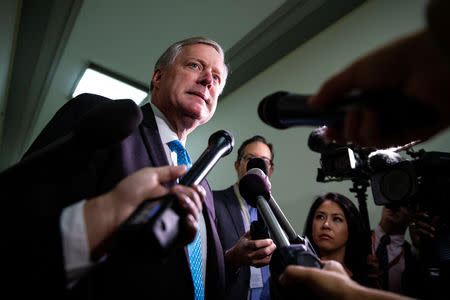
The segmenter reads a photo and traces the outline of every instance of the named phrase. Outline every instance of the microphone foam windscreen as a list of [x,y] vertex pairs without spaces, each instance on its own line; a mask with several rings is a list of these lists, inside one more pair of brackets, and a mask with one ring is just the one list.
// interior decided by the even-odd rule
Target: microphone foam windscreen
[[266,163],[263,159],[259,158],[253,158],[248,161],[246,169],[248,171],[251,169],[256,168],[261,169],[267,176],[268,172],[268,167]]
[[242,196],[247,202],[250,206],[256,207],[257,199],[258,196],[263,196],[266,200],[270,200],[270,188],[266,181],[262,176],[253,173],[249,173],[243,176],[239,182],[239,190]]
[[308,140],[308,146],[312,151],[320,153],[326,152],[326,150],[330,150],[327,148],[330,148],[331,142],[327,141],[325,137],[326,126],[322,126],[315,129],[310,133]]
[[127,99],[121,99],[119,100],[111,100],[97,105],[80,118],[74,129],[74,133],[78,142],[84,145],[88,145],[96,148],[100,148],[121,140],[129,135],[138,127],[142,120],[142,114],[141,110],[134,101]]
[[400,162],[405,160],[400,154],[387,150],[376,150],[378,151],[371,152],[368,157],[368,163],[371,170],[375,172],[384,170]]

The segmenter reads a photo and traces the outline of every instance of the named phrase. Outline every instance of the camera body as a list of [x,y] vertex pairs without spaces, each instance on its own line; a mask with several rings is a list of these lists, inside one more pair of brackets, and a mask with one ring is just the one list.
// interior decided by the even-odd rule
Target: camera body
[[401,158],[397,152],[386,150],[382,152],[368,150],[356,147],[349,146],[347,147],[337,147],[331,151],[321,154],[320,162],[322,167],[318,169],[317,181],[322,182],[350,180],[356,178],[369,180],[374,200],[376,205],[416,205],[420,208],[426,208],[427,210],[443,212],[440,208],[449,207],[445,204],[450,200],[447,192],[450,181],[450,153],[440,152],[426,152],[422,150],[415,152],[411,150],[405,151],[412,159]]
[[[369,150],[351,146],[345,147],[334,146],[332,150],[321,153],[321,166],[318,170],[317,181],[324,182],[350,180],[366,181],[371,187],[374,201],[376,205],[393,207],[398,206],[407,206],[410,211],[425,212],[436,222],[432,224],[436,229],[436,238],[427,246],[433,254],[433,260],[438,262],[450,261],[450,153],[442,152],[427,152],[422,149],[416,152],[410,149],[406,150],[406,154],[410,156],[410,159],[405,159],[395,152],[388,150],[370,152]],[[368,217],[367,212],[362,211],[360,206],[360,212]]]

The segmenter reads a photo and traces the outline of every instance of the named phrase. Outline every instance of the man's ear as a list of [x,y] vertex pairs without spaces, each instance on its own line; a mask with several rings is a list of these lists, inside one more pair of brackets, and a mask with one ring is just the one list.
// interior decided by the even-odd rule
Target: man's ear
[[235,161],[234,163],[235,169],[238,174],[239,171],[239,161]]
[[162,76],[162,70],[160,69],[156,69],[154,72],[154,73],[152,77],[152,82],[154,87],[157,87],[158,86]]
[[273,173],[274,167],[275,166],[272,165],[268,166],[268,177],[271,177],[272,173]]

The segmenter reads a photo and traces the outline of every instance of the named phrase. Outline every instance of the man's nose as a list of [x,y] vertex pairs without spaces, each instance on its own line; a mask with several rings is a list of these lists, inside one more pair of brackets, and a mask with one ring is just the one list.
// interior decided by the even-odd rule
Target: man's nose
[[201,75],[199,79],[200,83],[201,84],[209,89],[211,88],[213,80],[213,74],[208,70],[204,70]]

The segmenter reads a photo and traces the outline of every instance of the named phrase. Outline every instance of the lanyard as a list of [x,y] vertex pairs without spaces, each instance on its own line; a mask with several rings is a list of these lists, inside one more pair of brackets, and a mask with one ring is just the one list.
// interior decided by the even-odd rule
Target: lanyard
[[247,209],[246,209],[239,191],[238,184],[234,184],[234,191],[237,197],[241,207],[243,214],[248,226],[250,226],[250,220],[248,214]]

